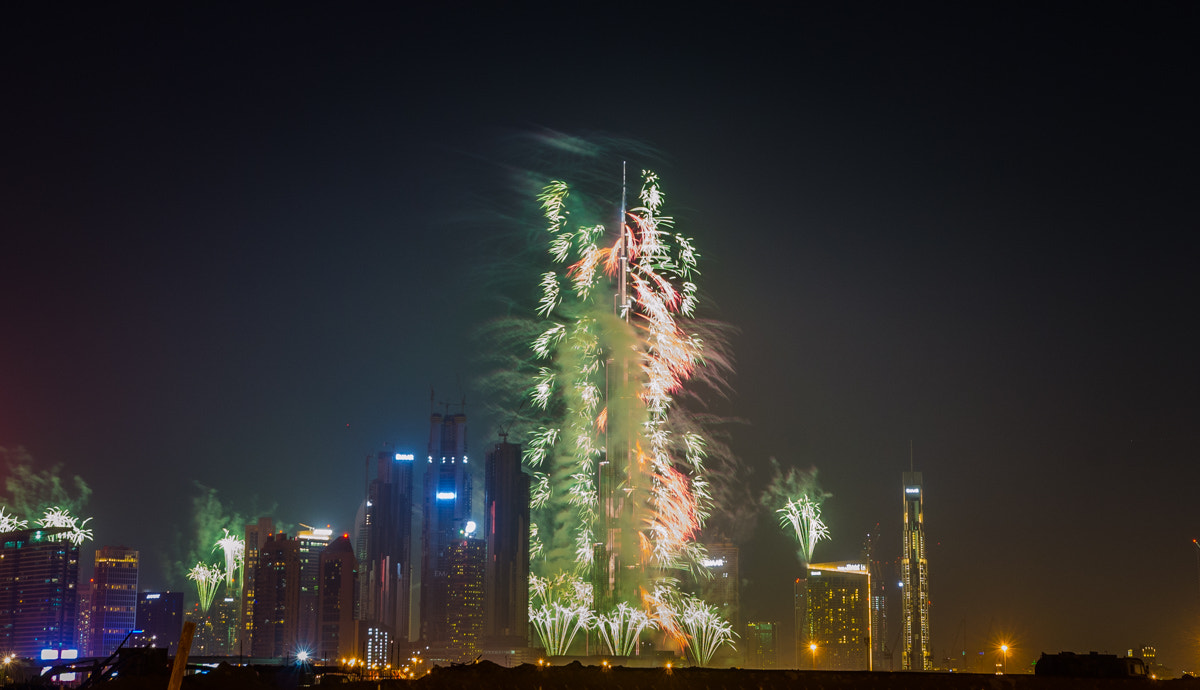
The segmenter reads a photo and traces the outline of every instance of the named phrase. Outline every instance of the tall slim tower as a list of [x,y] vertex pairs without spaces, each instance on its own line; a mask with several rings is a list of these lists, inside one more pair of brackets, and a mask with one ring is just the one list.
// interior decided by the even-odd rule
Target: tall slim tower
[[928,566],[923,518],[923,495],[922,476],[920,472],[904,472],[903,477],[904,519],[903,553],[901,562],[903,593],[902,603],[903,609],[902,670],[932,671],[932,655],[929,622]]

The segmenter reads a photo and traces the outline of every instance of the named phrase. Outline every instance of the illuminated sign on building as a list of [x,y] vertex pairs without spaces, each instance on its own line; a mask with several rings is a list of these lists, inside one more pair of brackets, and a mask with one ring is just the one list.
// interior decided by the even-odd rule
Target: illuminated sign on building
[[456,496],[455,492],[451,492],[439,491],[436,495],[437,500],[453,500]]
[[408,453],[410,454],[395,453],[395,460],[400,461],[414,461],[414,454]]

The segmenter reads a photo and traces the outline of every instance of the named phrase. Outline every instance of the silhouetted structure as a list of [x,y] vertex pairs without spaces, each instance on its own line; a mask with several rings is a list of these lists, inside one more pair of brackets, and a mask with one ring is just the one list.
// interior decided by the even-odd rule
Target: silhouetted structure
[[318,587],[320,618],[320,642],[317,656],[327,661],[358,657],[357,628],[354,615],[357,592],[357,562],[347,534],[328,544],[321,553],[319,563],[320,582]]
[[259,555],[267,540],[274,532],[273,519],[264,516],[255,523],[246,525],[242,575],[241,617],[236,643],[238,655],[249,654],[253,648],[254,604],[256,594],[255,589],[255,578],[259,562]]
[[483,536],[487,545],[485,576],[484,651],[490,654],[511,655],[528,645],[529,535],[530,514],[529,497],[529,476],[522,471],[521,449],[519,445],[501,441],[488,452],[485,459],[484,520]]
[[253,603],[253,623],[252,656],[268,658],[293,657],[300,649],[298,645],[300,602],[300,561],[298,555],[299,543],[281,532],[268,537],[259,555],[259,561],[255,576],[255,597]]
[[778,652],[779,622],[753,621],[748,623],[744,632],[745,660],[745,667],[759,669],[773,669],[779,666]]
[[413,550],[414,514],[419,501],[414,502],[416,497],[414,455],[387,450],[376,454],[373,477],[368,485],[367,495],[357,520],[356,528],[361,542],[359,557],[360,618],[373,630],[386,630],[389,642],[397,639],[415,641],[419,635],[419,604],[413,598],[418,595],[420,548]]
[[168,649],[168,654],[173,656],[177,648],[184,620],[184,592],[142,592],[137,598],[136,626],[143,631],[138,642]]

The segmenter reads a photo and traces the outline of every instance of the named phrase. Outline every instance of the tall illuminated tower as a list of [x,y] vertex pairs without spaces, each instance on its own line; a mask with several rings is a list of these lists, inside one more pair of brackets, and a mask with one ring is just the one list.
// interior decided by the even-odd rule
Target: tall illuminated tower
[[455,541],[469,535],[468,524],[472,517],[473,480],[468,463],[465,414],[435,414],[431,415],[430,440],[425,475],[423,511],[423,564],[421,576],[421,636],[427,644],[444,646],[450,642],[447,598],[450,569],[450,548]]
[[904,472],[903,476],[904,520],[903,554],[901,561],[903,594],[902,598],[903,616],[902,670],[932,671],[932,655],[929,622],[928,566],[923,518],[923,492],[921,472]]

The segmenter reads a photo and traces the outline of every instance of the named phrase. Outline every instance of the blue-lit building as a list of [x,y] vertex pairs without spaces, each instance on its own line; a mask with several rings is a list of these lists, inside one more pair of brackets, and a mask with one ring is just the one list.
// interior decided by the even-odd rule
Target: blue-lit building
[[39,658],[43,650],[76,650],[78,643],[76,626],[78,607],[79,546],[65,538],[71,530],[64,528],[43,529],[23,529],[0,534],[0,650],[14,653],[19,657]]
[[473,482],[467,454],[466,419],[465,414],[443,415],[434,413],[431,417],[430,436],[425,472],[423,514],[423,563],[421,579],[421,638],[427,645],[445,648],[452,642],[448,612],[448,590],[451,560],[451,544],[466,535],[472,512]]

